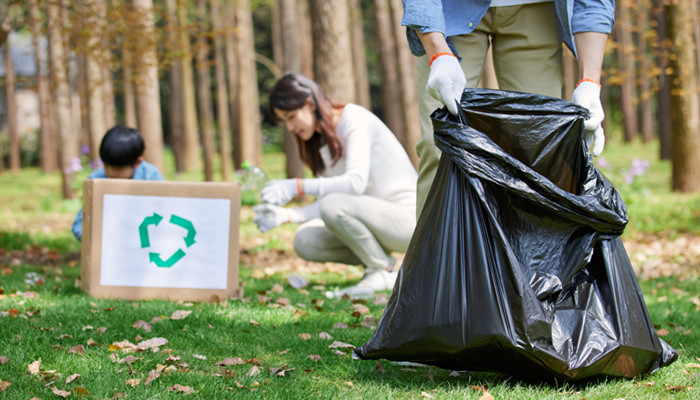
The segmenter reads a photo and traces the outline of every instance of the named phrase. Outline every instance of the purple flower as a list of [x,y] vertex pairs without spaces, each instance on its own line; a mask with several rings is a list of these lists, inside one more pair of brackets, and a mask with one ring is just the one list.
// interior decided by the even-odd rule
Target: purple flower
[[635,176],[642,175],[648,170],[650,164],[648,160],[644,159],[644,160],[637,159],[635,158],[632,162],[632,164],[626,175],[625,180],[626,184],[630,184],[634,181]]
[[87,145],[83,145],[81,148],[81,153],[84,155],[88,155],[90,150],[89,146]]
[[597,161],[597,163],[600,168],[609,169],[612,167],[610,163],[605,158],[601,157],[599,157]]

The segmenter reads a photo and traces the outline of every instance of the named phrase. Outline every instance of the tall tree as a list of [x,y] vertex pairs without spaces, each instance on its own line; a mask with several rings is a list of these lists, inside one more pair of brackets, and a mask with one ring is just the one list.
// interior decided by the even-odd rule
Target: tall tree
[[689,193],[700,190],[700,105],[697,51],[694,45],[694,28],[698,23],[698,6],[695,0],[677,0],[666,4],[666,12],[668,36],[673,44],[669,60],[671,89],[671,115],[673,135],[672,154],[672,187],[674,191]]
[[14,172],[19,172],[21,168],[20,141],[20,136],[18,126],[18,122],[17,107],[15,93],[15,75],[11,52],[11,44],[8,39],[4,45],[5,71],[6,103],[7,107],[6,110],[10,136],[9,159],[9,169]]
[[398,66],[396,50],[396,41],[392,27],[392,20],[388,0],[374,0],[375,13],[375,20],[377,31],[377,40],[379,44],[379,52],[382,80],[381,88],[382,98],[382,118],[387,125],[398,138],[400,142],[406,143],[401,98],[401,87],[399,83]]
[[9,9],[10,3],[6,0],[2,0],[4,1],[0,1],[0,46],[2,46],[6,41],[11,30]]
[[671,92],[669,78],[667,74],[669,47],[666,31],[666,23],[664,9],[664,4],[666,0],[655,0],[655,6],[654,19],[656,27],[656,32],[657,42],[654,47],[655,53],[654,61],[658,69],[658,87],[656,93],[656,118],[658,122],[659,140],[660,141],[659,152],[660,159],[665,160],[671,160],[672,135],[670,101],[671,103]]
[[637,31],[638,29],[636,48],[639,82],[639,104],[640,126],[642,137],[645,143],[652,141],[655,137],[654,132],[654,123],[652,101],[653,95],[651,82],[654,78],[651,69],[651,62],[649,57],[648,34],[652,30],[650,24],[650,0],[638,0],[636,13],[637,17]]
[[247,161],[254,165],[260,165],[262,160],[262,136],[260,128],[260,118],[255,54],[254,35],[251,5],[249,0],[235,0],[236,24],[238,36],[236,51],[238,62],[238,96],[239,133],[237,146],[241,155],[238,161]]
[[176,55],[179,51],[179,30],[177,14],[177,0],[166,0],[166,19],[167,23],[166,28],[167,39],[166,39],[169,64],[168,79],[169,84],[168,109],[170,140],[174,155],[176,172],[185,172],[185,144],[184,107],[182,71],[183,59]]
[[99,144],[107,128],[105,121],[105,109],[103,89],[103,70],[101,57],[102,53],[102,44],[100,36],[103,28],[98,10],[98,0],[86,0],[85,7],[86,24],[82,30],[86,36],[87,48],[83,49],[86,66],[87,102],[88,108],[90,160],[95,161],[99,159]]
[[101,44],[100,48],[99,57],[102,68],[102,89],[104,110],[103,113],[105,126],[109,129],[115,125],[116,118],[115,114],[116,110],[114,94],[114,86],[112,68],[114,63],[112,50],[111,39],[114,35],[111,33],[112,29],[110,29],[111,25],[107,23],[108,19],[108,0],[96,0],[96,9],[98,16],[99,25],[102,29],[99,36]]
[[211,0],[211,17],[213,28],[214,52],[215,58],[216,96],[216,104],[220,150],[222,181],[230,181],[232,165],[231,138],[231,129],[228,102],[228,97],[226,77],[226,68],[224,54],[224,35],[222,19],[222,12],[220,0]]
[[[301,72],[302,64],[301,31],[299,21],[300,20],[297,0],[279,0],[280,30],[285,34],[280,36],[282,59],[281,66],[284,71],[292,71]],[[303,163],[299,154],[299,146],[296,138],[293,133],[289,132],[286,128],[282,128],[284,137],[284,150],[286,157],[286,175],[288,178],[297,177],[301,178],[304,176]]]
[[65,60],[67,56],[63,41],[63,34],[61,26],[65,24],[59,4],[51,2],[48,6],[50,65],[51,76],[54,87],[54,104],[56,112],[58,136],[60,141],[60,155],[59,162],[62,178],[62,192],[64,198],[75,198],[75,192],[72,185],[75,178],[75,171],[71,170],[72,159],[77,158],[78,150],[77,138],[74,132],[71,111],[71,91],[69,86]]
[[418,163],[418,158],[415,147],[416,144],[420,138],[420,128],[419,121],[416,67],[416,59],[411,53],[405,37],[405,28],[401,26],[401,20],[403,13],[403,8],[400,0],[390,0],[390,5],[392,13],[392,26],[394,27],[393,34],[396,39],[396,47],[399,77],[399,82],[401,90],[401,101],[402,113],[404,120],[404,140],[402,144],[414,166],[417,167]]
[[299,26],[301,37],[300,46],[301,44],[301,58],[302,64],[301,69],[301,73],[306,76],[313,79],[314,77],[314,63],[313,38],[311,21],[309,0],[297,0],[299,13]]
[[134,33],[138,32],[138,38],[140,47],[138,52],[140,61],[136,65],[135,70],[138,82],[135,86],[136,91],[138,128],[144,139],[146,146],[144,158],[162,171],[163,167],[163,136],[160,106],[158,75],[158,59],[156,53],[156,40],[152,0],[133,0],[134,11],[139,16],[137,29]]
[[45,72],[45,68],[44,61],[40,44],[41,32],[41,26],[40,15],[37,0],[30,0],[30,24],[32,35],[36,68],[37,89],[39,101],[40,127],[40,133],[39,138],[40,148],[39,163],[43,171],[49,173],[55,171],[58,166],[56,142],[54,139],[53,126],[53,120],[50,118],[51,114],[51,104],[48,78]]
[[365,41],[363,29],[364,22],[360,0],[349,0],[350,20],[350,26],[352,50],[353,66],[356,88],[356,103],[368,109],[371,107],[370,98],[370,88],[368,74],[367,61],[365,51]]
[[236,168],[240,168],[242,162],[241,158],[242,156],[240,146],[240,119],[239,104],[240,100],[238,96],[239,90],[239,60],[237,56],[238,29],[236,23],[236,6],[233,0],[222,3],[224,7],[223,14],[225,19],[224,23],[225,29],[224,51],[227,69],[231,132],[234,163]]
[[205,0],[198,0],[197,4],[198,30],[195,53],[198,82],[198,86],[197,90],[199,115],[202,134],[202,141],[204,153],[205,181],[213,181],[213,160],[215,153],[215,138],[214,121],[210,90],[211,84],[209,54],[210,48],[207,37],[211,33],[206,21],[208,15],[207,6]]
[[621,71],[621,92],[620,99],[623,118],[623,126],[625,141],[631,141],[638,135],[638,115],[636,111],[635,102],[636,81],[635,77],[634,46],[632,42],[632,26],[630,0],[621,0],[617,2],[617,12],[615,29],[618,44],[617,55]]
[[124,124],[129,127],[137,127],[135,96],[134,90],[133,63],[133,56],[130,46],[122,39],[121,46],[121,52],[122,56],[121,63],[123,86],[123,100]]
[[352,58],[350,39],[347,1],[332,0],[309,0],[309,6],[311,17],[314,53],[314,78],[327,94],[336,101],[346,103],[355,101],[355,88]]
[[191,46],[186,2],[179,0],[177,3],[177,11],[179,31],[179,48],[182,59],[182,76],[184,131],[185,146],[184,149],[184,164],[185,170],[190,171],[198,170],[201,166],[200,151],[200,142],[198,129],[196,103],[194,86],[193,57]]

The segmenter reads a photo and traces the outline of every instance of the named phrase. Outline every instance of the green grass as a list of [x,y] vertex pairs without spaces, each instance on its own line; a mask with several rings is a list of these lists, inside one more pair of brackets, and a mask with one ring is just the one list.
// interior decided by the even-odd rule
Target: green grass
[[[79,266],[68,260],[81,249],[70,233],[70,223],[81,201],[60,199],[60,181],[57,175],[46,175],[32,168],[18,174],[0,173],[0,261],[0,314],[0,355],[9,361],[0,363],[0,382],[12,383],[1,394],[2,399],[57,398],[50,387],[70,391],[73,399],[88,391],[92,398],[109,399],[124,393],[126,398],[147,399],[180,398],[185,394],[170,390],[177,384],[195,389],[189,398],[214,399],[264,398],[279,399],[479,399],[484,393],[474,387],[484,386],[497,399],[697,399],[700,349],[700,279],[697,275],[640,281],[654,326],[669,333],[662,337],[681,353],[678,362],[640,379],[613,379],[578,386],[522,382],[501,374],[472,372],[451,376],[449,371],[431,367],[407,367],[385,362],[351,360],[347,350],[340,356],[328,347],[335,340],[359,346],[371,337],[373,330],[362,325],[363,317],[353,316],[353,303],[342,299],[325,300],[322,289],[356,282],[360,270],[352,266],[335,273],[300,273],[312,282],[306,292],[293,289],[286,282],[289,272],[266,274],[259,265],[242,265],[239,274],[246,293],[243,300],[230,299],[217,303],[202,302],[134,301],[90,298],[76,286],[80,273]],[[669,192],[670,164],[656,160],[656,144],[610,142],[603,155],[612,165],[601,170],[614,182],[628,206],[630,221],[626,234],[649,233],[665,235],[699,234],[700,195],[679,195]],[[295,227],[287,225],[262,236],[252,223],[247,205],[240,226],[241,239],[256,243],[246,250],[252,253],[280,251],[293,256],[288,240]],[[109,346],[127,340],[134,344],[157,336],[169,340],[160,350],[128,353]],[[265,152],[263,167],[273,179],[284,176],[284,158],[279,152]],[[9,254],[20,250],[26,253],[56,252],[59,256],[53,263],[14,261]],[[634,158],[650,160],[649,170],[627,184],[624,177]],[[201,181],[202,173],[176,174],[166,167],[166,179]],[[143,384],[150,371],[159,370],[159,364],[169,368],[148,385]],[[384,305],[368,301],[369,315],[380,318]],[[246,362],[241,365],[219,366],[217,362],[237,356]],[[175,310],[193,311],[188,317],[178,320],[169,318]],[[32,376],[27,366],[41,358],[40,373]],[[139,320],[151,324],[151,333],[132,326]],[[42,284],[24,282],[31,276],[40,276]],[[139,359],[130,364],[117,362],[129,356]],[[71,374],[81,374],[75,382],[65,383]],[[126,384],[130,379],[142,379],[134,388]],[[261,371],[255,376],[247,376],[255,365]],[[275,374],[275,367],[286,371],[282,377]],[[320,337],[321,331],[333,336],[331,340]],[[312,337],[306,341],[299,336],[306,332]],[[282,292],[271,290],[281,284]],[[346,329],[333,326],[344,322]]]

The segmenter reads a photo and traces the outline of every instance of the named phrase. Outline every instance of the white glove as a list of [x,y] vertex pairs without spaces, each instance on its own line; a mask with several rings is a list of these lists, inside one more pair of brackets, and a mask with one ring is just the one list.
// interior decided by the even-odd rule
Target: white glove
[[604,113],[600,99],[600,86],[594,82],[588,81],[582,81],[576,88],[573,93],[572,102],[588,109],[591,116],[584,121],[584,139],[587,147],[591,149],[591,154],[595,157],[599,156],[603,150],[605,142],[605,138],[602,123],[604,119]]
[[427,92],[433,97],[443,103],[451,114],[457,115],[457,103],[459,103],[467,82],[458,60],[455,56],[445,54],[438,57],[432,62],[426,88]]
[[296,210],[277,206],[270,204],[260,204],[252,208],[257,215],[253,220],[262,233],[266,232],[273,228],[286,223],[293,222],[300,222],[301,217]]
[[278,205],[282,205],[286,204],[299,194],[299,187],[296,179],[284,179],[282,180],[271,180],[261,191],[261,198],[262,202]]

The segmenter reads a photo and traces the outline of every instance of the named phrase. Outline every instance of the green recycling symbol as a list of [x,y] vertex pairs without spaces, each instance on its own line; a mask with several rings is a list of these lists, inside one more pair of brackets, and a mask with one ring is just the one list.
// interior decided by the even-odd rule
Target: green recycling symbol
[[[163,217],[154,212],[152,216],[146,216],[139,226],[139,232],[141,248],[145,248],[150,247],[150,240],[148,230],[149,225],[157,226],[162,221]],[[191,221],[173,214],[168,222],[181,227],[187,230],[187,234],[184,238],[185,243],[188,248],[195,243],[195,239],[196,231]],[[167,259],[163,260],[160,256],[161,253],[149,252],[149,258],[156,266],[170,268],[186,255],[185,250],[179,249]]]

